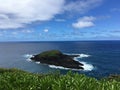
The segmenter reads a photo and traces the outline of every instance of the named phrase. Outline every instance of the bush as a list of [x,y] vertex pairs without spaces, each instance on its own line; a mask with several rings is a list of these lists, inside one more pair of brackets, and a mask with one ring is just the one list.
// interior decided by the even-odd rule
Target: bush
[[76,73],[69,72],[65,75],[61,75],[60,73],[42,74],[36,74],[30,73],[16,69],[0,69],[0,90],[119,90],[120,88],[120,83],[119,78],[111,79],[109,80],[108,78],[100,80],[98,80],[94,78],[88,77],[84,75]]

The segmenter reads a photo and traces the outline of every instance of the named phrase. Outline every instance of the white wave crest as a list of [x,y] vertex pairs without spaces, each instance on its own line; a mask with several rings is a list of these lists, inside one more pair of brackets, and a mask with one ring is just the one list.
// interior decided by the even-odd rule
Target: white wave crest
[[76,69],[66,68],[61,66],[49,65],[47,65],[51,68],[59,69],[70,70],[79,71],[83,69]]
[[64,54],[71,55],[78,55],[77,59],[78,58],[86,58],[91,56],[91,55],[80,53],[82,54],[70,54],[66,53]]
[[82,66],[84,69],[84,71],[92,71],[94,68],[95,67],[91,64],[86,63],[88,62],[83,62],[78,60],[79,57],[74,57],[74,60],[80,62],[78,63],[82,63],[84,65]]
[[24,57],[26,58],[30,58],[34,56],[31,54],[25,54]]
[[36,64],[40,64],[40,62],[35,62]]
[[95,67],[91,64],[86,63],[88,62],[80,62],[84,65],[82,66],[84,69],[84,71],[92,71],[94,68]]
[[[94,69],[93,65],[89,64],[85,62],[80,62],[85,65],[81,66],[82,67],[85,69],[82,71],[92,71]],[[66,68],[61,66],[49,65],[47,65],[51,68],[59,69],[70,70],[81,71],[83,69],[76,69]]]
[[29,58],[35,57],[31,54],[25,54],[24,57],[25,57],[27,61],[33,61]]
[[90,57],[90,55],[84,54],[77,54],[79,55],[78,58],[85,58]]

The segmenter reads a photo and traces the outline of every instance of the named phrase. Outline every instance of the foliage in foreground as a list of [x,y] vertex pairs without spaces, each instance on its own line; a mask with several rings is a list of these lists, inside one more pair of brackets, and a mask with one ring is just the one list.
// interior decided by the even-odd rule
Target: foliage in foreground
[[0,90],[120,90],[120,76],[114,79],[114,77],[100,80],[96,80],[95,78],[88,77],[84,75],[78,74],[74,74],[70,72],[69,72],[65,75],[60,75],[59,73],[49,74],[34,74],[19,70],[15,69],[0,69]]

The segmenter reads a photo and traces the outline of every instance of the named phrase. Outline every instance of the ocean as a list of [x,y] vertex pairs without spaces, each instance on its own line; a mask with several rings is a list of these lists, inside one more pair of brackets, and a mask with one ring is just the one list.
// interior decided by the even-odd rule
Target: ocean
[[78,60],[84,64],[84,66],[85,70],[72,70],[72,72],[76,72],[81,74],[85,74],[92,77],[99,78],[105,77],[110,75],[113,74],[120,74],[120,41],[58,41],[60,42],[54,41],[56,42],[1,42],[0,45],[0,68],[16,68],[24,70],[29,72],[36,73],[48,73],[53,72],[60,71],[61,74],[64,74],[68,72],[70,70],[62,67],[58,67],[51,65],[47,65],[41,64],[37,62],[32,62],[30,59],[31,56],[48,50],[59,50],[64,53],[69,54],[78,54],[81,56],[74,59]]

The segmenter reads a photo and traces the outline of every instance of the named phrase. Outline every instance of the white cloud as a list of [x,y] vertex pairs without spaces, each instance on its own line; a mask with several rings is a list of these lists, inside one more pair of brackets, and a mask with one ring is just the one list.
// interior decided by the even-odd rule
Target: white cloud
[[1,29],[16,28],[24,27],[26,23],[27,24],[28,24],[32,22],[39,21],[44,21],[51,20],[55,15],[60,13],[62,12],[62,8],[64,4],[64,0],[43,0],[45,1],[41,0],[0,0],[0,27]]
[[79,13],[84,13],[100,5],[101,5],[101,4],[103,0],[75,0],[77,1],[73,1],[65,5],[67,6],[64,7],[66,11],[69,11],[74,12],[75,11]]
[[49,30],[48,29],[44,29],[44,32],[48,32]]
[[[0,29],[7,29],[11,28],[14,29],[18,28],[22,28],[26,26],[26,24],[31,24],[33,22],[40,21],[46,21],[50,20],[56,16],[57,14],[66,13],[66,11],[71,12],[77,11],[77,12],[81,14],[81,13],[85,13],[85,12],[94,8],[100,5],[103,0],[77,0],[73,1],[63,0],[0,0]],[[64,21],[63,19],[59,19],[55,21]]]
[[55,21],[60,22],[65,22],[67,20],[63,19],[55,19]]
[[92,16],[85,16],[81,18],[77,21],[77,22],[72,24],[73,27],[79,29],[89,27],[91,27],[95,25],[93,22],[96,18]]

